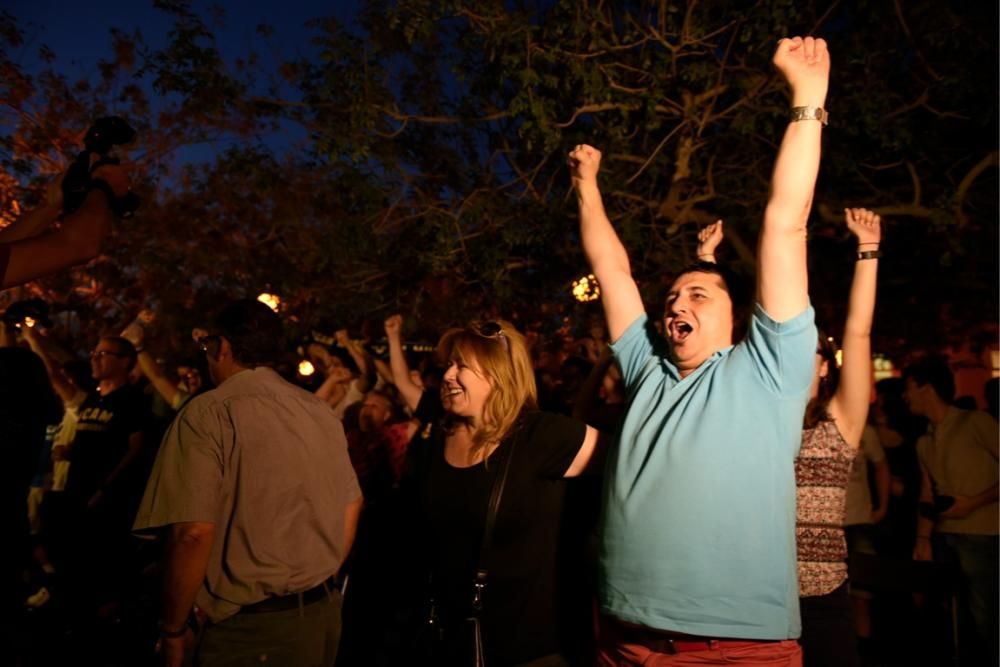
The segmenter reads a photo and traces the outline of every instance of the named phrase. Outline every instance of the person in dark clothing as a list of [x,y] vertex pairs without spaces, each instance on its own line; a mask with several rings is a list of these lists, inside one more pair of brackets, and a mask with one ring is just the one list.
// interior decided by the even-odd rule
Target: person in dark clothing
[[[413,445],[415,508],[431,590],[444,638],[434,664],[456,664],[462,660],[466,618],[472,613],[473,583],[479,561],[487,510],[495,478],[508,455],[510,464],[487,557],[489,575],[480,616],[486,662],[491,665],[566,664],[556,633],[557,550],[565,487],[562,479],[579,475],[591,460],[598,438],[597,430],[571,418],[537,411],[537,394],[530,358],[522,335],[506,321],[475,323],[445,333],[437,349],[447,365],[440,392],[440,418],[429,428],[420,429]],[[436,401],[426,392],[416,413],[426,419]]]

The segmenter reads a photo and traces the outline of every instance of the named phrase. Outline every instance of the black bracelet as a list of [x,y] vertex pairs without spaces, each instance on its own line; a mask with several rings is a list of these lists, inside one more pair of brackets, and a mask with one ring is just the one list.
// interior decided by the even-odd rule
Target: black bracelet
[[859,251],[857,254],[856,261],[871,259],[876,259],[882,257],[882,252],[879,250],[874,250],[872,251]]
[[168,630],[160,623],[159,634],[161,637],[170,639],[182,637],[186,634],[189,628],[186,624],[177,630]]

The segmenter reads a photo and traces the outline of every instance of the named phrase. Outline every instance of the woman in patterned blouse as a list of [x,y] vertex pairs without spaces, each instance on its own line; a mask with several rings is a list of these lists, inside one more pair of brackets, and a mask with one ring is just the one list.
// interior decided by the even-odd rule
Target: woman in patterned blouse
[[[880,217],[867,209],[845,209],[846,225],[857,239],[857,256],[844,332],[842,366],[838,368],[833,338],[820,333],[816,355],[816,372],[805,417],[801,450],[795,464],[797,489],[797,522],[796,526],[803,654],[805,667],[856,667],[860,666],[847,587],[847,548],[843,527],[847,486],[851,465],[860,444],[870,402],[871,380],[870,332],[873,318],[881,226]],[[698,258],[714,262],[714,250],[723,237],[722,222],[718,221],[702,230],[699,237]]]

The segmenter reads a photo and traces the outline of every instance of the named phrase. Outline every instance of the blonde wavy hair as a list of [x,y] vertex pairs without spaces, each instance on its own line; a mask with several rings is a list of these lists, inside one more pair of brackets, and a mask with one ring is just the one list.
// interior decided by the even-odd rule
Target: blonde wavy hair
[[439,361],[446,363],[456,360],[472,368],[478,368],[492,386],[484,406],[483,424],[473,436],[474,454],[481,453],[484,461],[491,443],[498,443],[510,434],[523,410],[537,409],[537,390],[533,367],[524,336],[505,320],[473,322],[462,328],[450,329],[444,333],[437,347]]

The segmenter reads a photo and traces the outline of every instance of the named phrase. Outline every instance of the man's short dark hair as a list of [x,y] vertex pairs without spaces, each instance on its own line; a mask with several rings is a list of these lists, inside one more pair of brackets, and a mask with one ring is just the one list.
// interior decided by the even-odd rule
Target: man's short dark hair
[[253,299],[241,299],[230,304],[224,308],[215,316],[211,333],[224,337],[230,343],[234,360],[242,366],[251,367],[276,365],[284,349],[283,323],[279,316],[266,305]]
[[902,374],[904,381],[912,379],[918,386],[925,386],[930,384],[940,399],[946,403],[951,403],[954,398],[955,390],[954,377],[946,357],[939,355],[928,355],[914,362],[905,368]]
[[128,360],[128,367],[130,371],[135,365],[137,361],[137,352],[133,344],[127,339],[123,337],[114,335],[105,335],[100,339],[110,342],[115,346],[117,354]]

